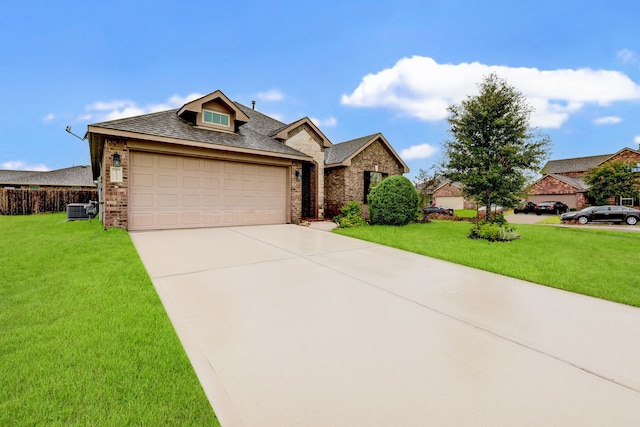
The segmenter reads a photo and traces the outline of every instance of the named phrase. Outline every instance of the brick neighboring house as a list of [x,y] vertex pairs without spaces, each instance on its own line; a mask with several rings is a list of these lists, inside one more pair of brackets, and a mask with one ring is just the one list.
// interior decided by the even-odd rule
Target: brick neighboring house
[[[560,201],[566,204],[571,208],[581,209],[590,203],[587,196],[588,185],[584,181],[585,174],[592,169],[614,161],[622,161],[636,165],[640,162],[640,151],[629,148],[622,148],[618,153],[548,161],[542,171],[544,175],[529,188],[527,200],[536,203],[547,201]],[[638,204],[638,199],[634,199],[634,204]]]
[[334,145],[308,117],[286,124],[231,100],[218,90],[188,103],[177,109],[88,125],[88,130],[93,176],[100,184],[102,207],[100,214],[105,227],[121,227],[134,230],[291,223],[299,223],[304,219],[320,219],[335,215],[343,204],[352,200],[364,202],[369,183],[381,177],[409,172],[406,165],[380,133]]
[[432,195],[432,199],[435,204],[445,206],[454,209],[474,209],[477,207],[475,203],[464,198],[462,191],[462,184],[458,182],[450,182],[446,181],[439,185],[434,191]]

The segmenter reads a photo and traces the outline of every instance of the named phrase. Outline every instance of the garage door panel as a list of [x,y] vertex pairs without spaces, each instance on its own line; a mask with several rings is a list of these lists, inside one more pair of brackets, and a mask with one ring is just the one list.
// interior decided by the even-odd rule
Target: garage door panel
[[153,207],[153,193],[140,193],[133,194],[131,206],[136,207]]
[[178,203],[178,198],[177,194],[158,194],[156,206],[163,208],[172,207],[176,207]]
[[158,222],[159,225],[164,226],[176,226],[178,223],[178,217],[177,213],[158,213],[156,215]]
[[156,162],[154,162],[154,167],[157,162],[157,167],[161,169],[165,169],[176,170],[178,169],[178,158],[171,156],[158,156]]
[[130,172],[129,229],[134,230],[169,228],[188,228],[192,227],[287,223],[287,167],[248,164],[226,161],[194,158],[139,152],[130,152]]
[[184,176],[183,178],[182,187],[186,189],[199,189],[200,187],[200,179],[199,177],[191,176]]
[[134,173],[136,174],[132,174],[132,184],[138,187],[152,187],[154,183],[153,182],[153,175],[149,173]]
[[[164,188],[177,188],[178,184],[178,180],[176,176],[174,175],[159,175],[157,179],[157,183],[159,187]],[[153,182],[153,180],[150,181]]]
[[205,177],[203,181],[203,187],[207,189],[211,189],[215,190],[220,188],[220,179],[218,178]]

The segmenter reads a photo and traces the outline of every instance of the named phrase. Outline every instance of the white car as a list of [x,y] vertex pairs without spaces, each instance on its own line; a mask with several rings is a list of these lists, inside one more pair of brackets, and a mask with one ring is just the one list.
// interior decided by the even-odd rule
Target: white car
[[[498,205],[492,204],[490,208],[492,213],[502,213],[503,211],[503,207]],[[481,213],[485,213],[486,211],[486,206],[480,206],[482,207],[478,207],[478,212]]]

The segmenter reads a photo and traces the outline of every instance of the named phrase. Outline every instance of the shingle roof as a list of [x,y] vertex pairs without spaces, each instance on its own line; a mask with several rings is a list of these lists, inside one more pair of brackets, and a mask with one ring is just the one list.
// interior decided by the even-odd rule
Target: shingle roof
[[309,156],[268,137],[262,132],[273,127],[282,125],[282,123],[247,108],[239,105],[245,114],[249,113],[251,120],[240,127],[237,133],[218,132],[213,130],[198,128],[177,116],[177,110],[171,110],[93,124],[92,127],[130,132],[154,136],[206,143],[238,148],[262,151],[287,155],[308,157]]
[[370,135],[336,144],[325,149],[325,164],[328,165],[341,163],[343,162],[356,153],[369,142],[378,134]]
[[242,127],[250,129],[262,135],[270,136],[275,134],[289,125],[284,123],[263,114],[253,109],[236,102],[235,105],[239,107],[250,119],[247,123],[242,126]]
[[614,154],[604,154],[606,155],[601,155],[585,157],[556,160],[548,161],[543,168],[543,174],[558,174],[574,172],[584,172],[591,169],[611,157]]
[[59,186],[95,186],[90,167],[85,165],[49,171],[29,171],[7,170],[0,170],[0,184],[9,185],[36,185]]

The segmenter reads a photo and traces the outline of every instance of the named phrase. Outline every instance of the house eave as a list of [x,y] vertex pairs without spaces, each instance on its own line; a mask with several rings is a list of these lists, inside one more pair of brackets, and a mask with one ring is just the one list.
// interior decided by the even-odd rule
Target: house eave
[[[91,135],[100,135],[104,136],[153,142],[157,142],[192,147],[239,153],[273,157],[293,160],[308,161],[312,157],[305,155],[300,155],[281,153],[263,150],[257,150],[218,144],[210,142],[202,142],[183,139],[166,137],[134,132],[102,128],[90,125],[88,133]],[[92,163],[93,165],[94,156],[92,156]],[[99,160],[99,155],[95,160]]]

